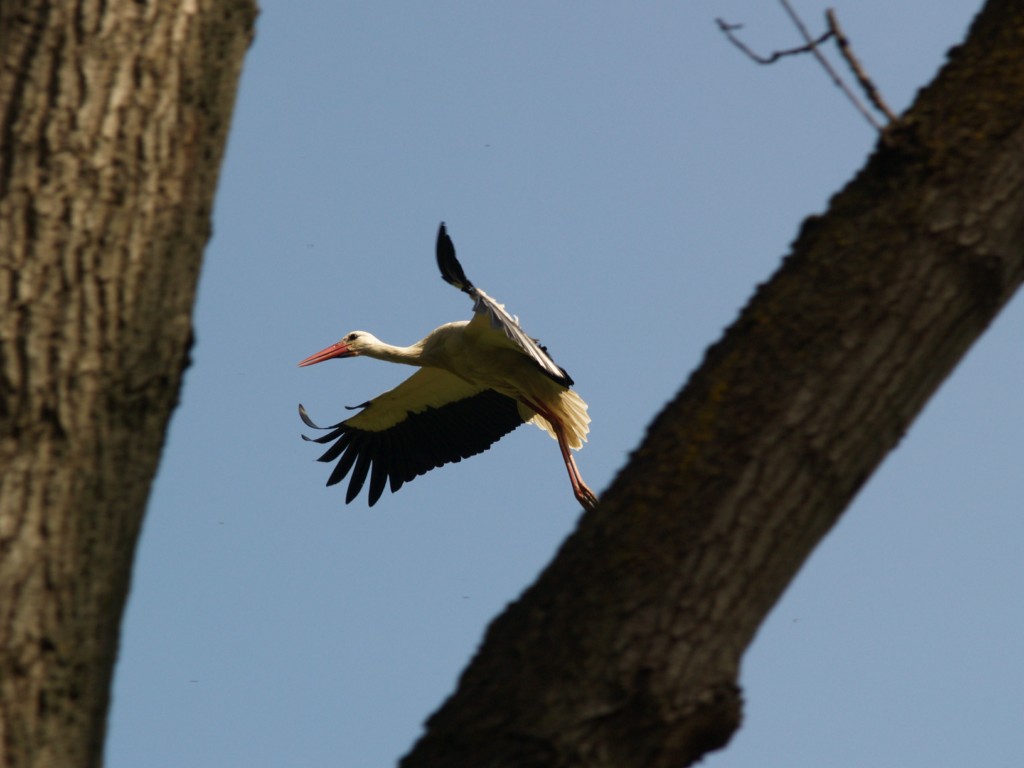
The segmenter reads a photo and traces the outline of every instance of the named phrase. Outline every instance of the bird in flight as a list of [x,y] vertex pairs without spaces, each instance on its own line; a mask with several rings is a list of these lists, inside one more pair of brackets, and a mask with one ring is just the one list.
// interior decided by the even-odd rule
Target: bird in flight
[[369,476],[368,505],[375,504],[388,484],[394,493],[405,483],[430,470],[480,453],[521,424],[529,422],[548,432],[557,442],[577,501],[587,510],[596,508],[598,498],[584,482],[572,454],[585,443],[590,421],[586,403],[570,387],[574,383],[566,371],[555,363],[544,346],[524,332],[515,316],[470,282],[457,258],[453,244],[442,222],[437,237],[436,256],[442,279],[473,298],[473,318],[441,325],[415,344],[405,347],[387,344],[366,331],[352,331],[334,344],[302,360],[298,366],[307,366],[336,358],[362,356],[419,367],[418,371],[394,388],[357,407],[359,413],[330,427],[317,427],[300,403],[299,416],[308,427],[327,432],[319,437],[302,439],[322,444],[333,443],[318,460],[337,463],[326,484],[337,484],[351,472],[345,503],[357,497]]

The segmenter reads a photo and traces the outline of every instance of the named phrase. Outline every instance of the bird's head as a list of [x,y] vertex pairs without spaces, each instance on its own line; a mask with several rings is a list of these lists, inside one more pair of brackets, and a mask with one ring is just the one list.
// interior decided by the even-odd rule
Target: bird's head
[[310,356],[298,363],[300,367],[308,366],[331,359],[357,356],[373,346],[377,341],[376,337],[366,331],[353,331],[334,344]]

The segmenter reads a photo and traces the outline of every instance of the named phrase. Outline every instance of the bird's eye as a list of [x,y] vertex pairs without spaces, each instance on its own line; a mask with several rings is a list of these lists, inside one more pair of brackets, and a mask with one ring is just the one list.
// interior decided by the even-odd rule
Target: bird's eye
[[354,333],[350,333],[346,338],[345,341],[350,343],[358,339],[358,334]]

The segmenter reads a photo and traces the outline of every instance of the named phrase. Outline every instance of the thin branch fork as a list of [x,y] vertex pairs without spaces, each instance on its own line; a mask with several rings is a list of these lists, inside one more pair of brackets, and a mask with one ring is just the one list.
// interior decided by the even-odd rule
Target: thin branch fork
[[826,31],[817,38],[813,37],[805,24],[787,0],[778,0],[804,39],[804,45],[774,52],[767,56],[758,55],[734,33],[743,27],[739,24],[731,24],[720,18],[715,19],[717,26],[730,42],[756,63],[764,65],[771,64],[787,56],[810,53],[814,56],[833,82],[837,86],[871,126],[880,132],[886,126],[878,120],[833,67],[821,51],[821,46],[829,40],[834,39],[840,54],[849,67],[870,104],[890,122],[894,122],[898,119],[889,107],[853,52],[848,38],[840,27],[837,17],[833,9],[826,9]]
[[716,23],[721,31],[725,34],[728,40],[752,60],[759,64],[765,65],[772,64],[784,57],[810,52],[816,47],[826,42],[834,35],[831,29],[818,38],[807,44],[793,48],[773,52],[767,56],[762,56],[756,53],[733,33],[743,28],[743,24],[730,24],[719,18],[715,18]]
[[855,76],[865,94],[875,108],[886,117],[888,121],[895,122],[898,118],[890,108],[873,82],[867,75],[860,62],[854,54],[848,38],[841,29],[834,10],[830,8],[826,10],[826,18],[829,28],[829,33],[834,35],[839,51]]

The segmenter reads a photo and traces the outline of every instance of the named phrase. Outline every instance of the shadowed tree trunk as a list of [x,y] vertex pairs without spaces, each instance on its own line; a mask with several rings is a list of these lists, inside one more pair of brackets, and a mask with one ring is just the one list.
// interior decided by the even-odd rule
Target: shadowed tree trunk
[[181,0],[174,2],[4,0],[0,5],[0,541],[0,764],[7,766],[99,766],[113,663],[138,529],[190,348],[192,304],[202,251],[210,234],[210,211],[242,60],[251,37],[256,12],[253,0]]
[[726,743],[741,720],[738,665],[756,630],[810,553],[952,369],[1012,295],[1024,277],[1024,0],[991,0],[974,22],[968,39],[897,124],[891,127],[864,169],[833,200],[825,216],[808,219],[781,268],[756,294],[675,400],[656,418],[638,451],[533,586],[494,622],[452,697],[429,720],[426,734],[401,763],[404,768],[506,767],[677,768]]

